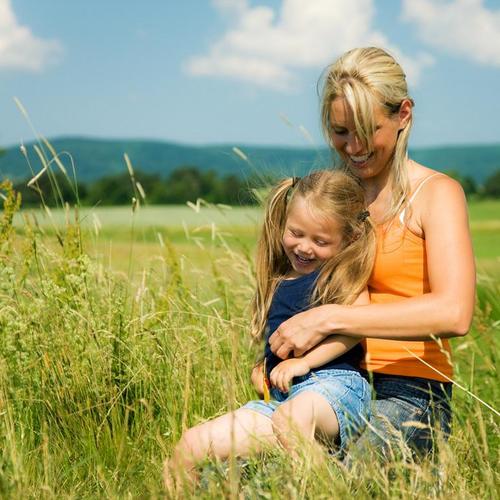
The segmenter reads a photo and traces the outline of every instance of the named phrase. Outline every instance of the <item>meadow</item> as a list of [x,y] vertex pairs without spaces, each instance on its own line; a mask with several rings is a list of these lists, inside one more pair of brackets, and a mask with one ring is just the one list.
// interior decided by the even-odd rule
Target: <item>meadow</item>
[[[162,498],[161,465],[186,427],[235,408],[255,396],[248,379],[256,350],[248,336],[249,301],[254,283],[253,254],[260,216],[259,209],[198,205],[179,207],[131,207],[27,211],[17,211],[14,196],[8,192],[0,224],[0,430],[3,445],[0,457],[0,497],[25,498]],[[383,466],[367,461],[354,473],[332,458],[315,465],[307,458],[293,463],[278,449],[245,462],[213,463],[204,467],[202,487],[193,496],[200,498],[499,498],[499,412],[495,408],[500,399],[498,358],[500,319],[500,202],[483,201],[470,204],[471,224],[478,267],[478,299],[473,327],[466,337],[452,340],[456,378],[453,431],[448,443],[441,442],[438,455],[422,462],[400,459]]]

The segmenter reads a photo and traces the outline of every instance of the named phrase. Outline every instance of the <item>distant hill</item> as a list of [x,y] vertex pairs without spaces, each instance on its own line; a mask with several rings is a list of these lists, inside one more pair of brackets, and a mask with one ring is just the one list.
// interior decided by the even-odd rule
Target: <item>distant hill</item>
[[[323,167],[331,164],[331,155],[327,148],[316,149],[306,148],[267,147],[235,145],[192,146],[166,142],[142,140],[115,140],[84,138],[57,138],[50,141],[57,152],[70,152],[75,162],[78,180],[88,182],[107,175],[112,175],[124,171],[126,167],[123,158],[124,152],[129,155],[134,168],[147,172],[157,172],[166,176],[177,167],[189,165],[205,170],[212,169],[221,175],[232,173],[243,176],[259,172],[276,173],[280,175],[291,174],[301,175],[313,168]],[[455,146],[414,149],[410,151],[411,157],[422,164],[442,171],[455,170],[463,176],[471,176],[476,182],[481,183],[497,169],[500,169],[500,144],[493,145]],[[0,159],[0,178],[23,179],[31,175],[27,162],[18,147],[10,147]],[[31,163],[35,171],[40,170],[41,165],[31,144],[26,144]],[[247,156],[248,162],[233,151],[233,146],[237,146]],[[70,166],[68,159],[63,158],[63,164]]]
[[486,178],[487,178],[497,170],[500,170],[500,144],[487,145],[454,146],[427,148],[410,149],[410,157],[416,161],[429,167],[441,171],[446,171],[455,170],[464,177],[468,176],[474,179],[478,184],[482,184]]

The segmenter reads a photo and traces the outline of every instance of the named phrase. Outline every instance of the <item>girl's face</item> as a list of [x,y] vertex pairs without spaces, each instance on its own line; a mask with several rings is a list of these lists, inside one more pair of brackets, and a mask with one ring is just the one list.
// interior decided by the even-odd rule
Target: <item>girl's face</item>
[[403,101],[399,112],[388,116],[380,106],[374,107],[374,115],[376,130],[372,139],[373,145],[372,150],[367,150],[357,136],[353,114],[346,100],[342,97],[337,97],[331,102],[330,118],[333,146],[346,163],[353,174],[362,179],[367,179],[375,177],[386,172],[387,167],[390,163],[395,149],[398,133],[407,123],[411,115],[411,105],[409,101]]
[[294,199],[289,211],[282,240],[282,245],[296,275],[303,275],[308,274],[317,269],[322,263],[336,255],[341,248],[342,236],[341,227],[334,218],[323,218],[314,213],[307,202],[301,195]]

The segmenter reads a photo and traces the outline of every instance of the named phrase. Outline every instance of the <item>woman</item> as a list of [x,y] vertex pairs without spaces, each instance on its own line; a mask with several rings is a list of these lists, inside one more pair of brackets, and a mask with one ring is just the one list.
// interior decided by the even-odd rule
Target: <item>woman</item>
[[340,156],[342,168],[358,178],[365,190],[369,212],[377,225],[377,257],[369,285],[371,304],[366,306],[323,305],[297,315],[282,324],[270,338],[272,351],[284,360],[293,350],[296,355],[305,352],[331,334],[358,336],[366,340],[366,358],[363,366],[371,375],[376,397],[369,428],[358,441],[357,449],[379,449],[387,456],[395,439],[405,442],[415,451],[424,453],[432,449],[432,429],[439,426],[446,436],[449,432],[452,366],[447,338],[465,335],[469,329],[473,312],[475,285],[475,269],[464,193],[457,181],[408,159],[407,149],[412,120],[413,101],[409,96],[404,72],[397,62],[380,48],[361,48],[347,52],[328,68],[324,81],[321,108],[323,130],[330,144]]

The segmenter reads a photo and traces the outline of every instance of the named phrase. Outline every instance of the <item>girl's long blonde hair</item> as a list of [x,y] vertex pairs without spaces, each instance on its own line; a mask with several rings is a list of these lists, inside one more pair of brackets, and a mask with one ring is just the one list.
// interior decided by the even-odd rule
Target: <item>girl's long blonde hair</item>
[[[354,49],[345,53],[325,70],[322,81],[321,104],[321,119],[324,136],[332,148],[332,132],[330,118],[331,102],[338,97],[344,97],[353,113],[357,136],[369,152],[372,148],[372,141],[376,126],[373,111],[375,106],[380,106],[388,117],[398,113],[403,100],[409,100],[413,107],[414,103],[409,95],[405,73],[393,57],[381,48],[369,47]],[[406,164],[409,134],[412,126],[412,115],[406,125],[399,133],[393,155],[390,171],[391,190],[392,194],[391,205],[384,220],[391,220],[397,215],[408,200],[410,188]],[[341,169],[348,170],[347,166],[342,160]]]
[[282,239],[289,211],[296,199],[300,197],[306,201],[314,216],[332,219],[339,225],[342,235],[340,252],[322,265],[312,296],[312,305],[331,303],[351,304],[367,284],[373,265],[375,250],[375,235],[372,223],[365,209],[364,191],[356,179],[338,170],[324,170],[314,172],[300,179],[294,178],[287,178],[281,181],[273,188],[266,201],[263,226],[257,247],[256,270],[257,287],[252,304],[251,334],[255,339],[262,339],[265,330],[267,318],[273,295],[279,282],[291,271],[292,267],[282,245]]

